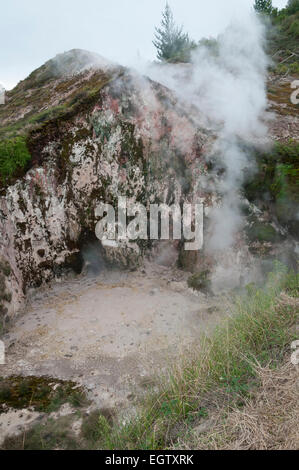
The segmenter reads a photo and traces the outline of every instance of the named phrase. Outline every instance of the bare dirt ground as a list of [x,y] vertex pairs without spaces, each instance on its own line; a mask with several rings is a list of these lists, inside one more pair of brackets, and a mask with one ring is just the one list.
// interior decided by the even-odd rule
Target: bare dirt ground
[[6,364],[0,367],[0,374],[4,376],[13,375],[47,375],[63,379],[73,380],[87,387],[91,398],[99,406],[109,406],[123,403],[136,385],[142,387],[147,381],[155,381],[155,371],[167,370],[169,357],[177,356],[217,322],[220,315],[215,304],[220,300],[207,299],[204,294],[196,294],[186,286],[186,273],[150,263],[144,270],[135,272],[105,271],[95,277],[82,276],[34,291],[23,315],[18,318],[4,339],[6,350]]

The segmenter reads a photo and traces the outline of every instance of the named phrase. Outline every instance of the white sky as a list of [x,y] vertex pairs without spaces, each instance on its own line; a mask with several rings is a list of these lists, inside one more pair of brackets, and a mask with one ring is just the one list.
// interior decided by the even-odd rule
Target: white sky
[[[1,0],[0,59],[0,82],[8,89],[24,78],[33,70],[57,54],[73,48],[86,49],[100,54],[108,59],[127,65],[134,63],[138,55],[150,60],[155,59],[155,50],[152,44],[155,26],[159,25],[166,0],[160,0]],[[226,27],[235,15],[248,14],[255,0],[169,0],[176,22],[184,25],[184,29],[195,41],[205,37],[216,36]],[[287,0],[273,0],[273,5],[280,8],[286,6]]]

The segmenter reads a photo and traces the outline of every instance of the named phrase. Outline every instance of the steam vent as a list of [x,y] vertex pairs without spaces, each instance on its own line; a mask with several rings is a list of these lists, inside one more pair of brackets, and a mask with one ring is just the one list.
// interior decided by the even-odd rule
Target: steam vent
[[[95,53],[76,48],[57,55],[9,90],[0,85],[0,449],[85,449],[110,450],[213,449],[298,449],[298,342],[298,186],[299,125],[298,8],[296,0],[281,9],[261,10],[273,2],[255,2],[255,12],[242,16],[216,38],[194,41],[176,25],[169,5],[165,8],[161,29],[156,28],[157,61],[139,61],[135,68],[117,64]],[[177,35],[176,49],[166,48],[164,29]],[[266,44],[267,32],[263,15],[270,15],[276,28]]]

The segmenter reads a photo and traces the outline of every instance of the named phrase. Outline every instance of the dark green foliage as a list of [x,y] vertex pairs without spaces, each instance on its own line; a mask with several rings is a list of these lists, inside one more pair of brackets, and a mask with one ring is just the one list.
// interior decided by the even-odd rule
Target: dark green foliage
[[299,12],[299,0],[289,0],[286,8],[288,13],[291,14],[293,14]]
[[7,139],[0,142],[0,176],[2,183],[9,179],[13,177],[19,172],[25,169],[31,157],[26,144],[26,139],[23,137],[17,137],[12,139]]
[[272,0],[255,0],[254,8],[257,12],[261,13],[270,14],[274,11],[273,10]]
[[[284,9],[286,10],[281,10],[274,21],[280,32],[283,36],[287,36],[294,39],[299,37],[299,10],[295,11],[291,14],[288,9]],[[298,45],[299,44],[295,43],[292,49],[296,50]]]
[[256,174],[247,179],[244,189],[246,197],[252,202],[269,206],[276,217],[281,224],[286,226],[295,236],[298,229],[298,221],[296,221],[299,199],[299,193],[298,189],[299,181],[299,144],[291,141],[289,144],[276,143],[271,153],[263,154],[257,153],[256,158],[258,169]]
[[274,7],[270,16],[275,27],[270,29],[268,32],[268,43],[269,55],[273,56],[275,61],[277,64],[275,71],[281,74],[286,74],[290,73],[295,74],[299,73],[298,56],[293,55],[298,53],[299,23],[299,0],[290,0],[285,8],[279,10]]
[[173,14],[167,2],[162,18],[161,27],[156,29],[155,39],[153,43],[157,50],[157,57],[160,61],[177,63],[175,62],[189,62],[191,52],[196,46],[195,42],[190,39],[187,33],[183,33],[182,27],[177,27],[174,21]]
[[[264,187],[270,196],[272,201],[277,201],[277,200],[288,196],[293,198],[297,198],[299,165],[299,144],[294,142],[289,145],[277,143],[274,148],[272,153],[261,155],[261,160],[259,160],[259,166],[263,173],[264,179]],[[256,181],[256,184],[262,183],[261,179]],[[259,177],[262,178],[262,173]]]

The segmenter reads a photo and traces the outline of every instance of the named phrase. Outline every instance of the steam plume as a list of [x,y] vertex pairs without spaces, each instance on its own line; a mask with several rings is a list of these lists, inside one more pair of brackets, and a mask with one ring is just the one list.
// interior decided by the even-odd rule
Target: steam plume
[[201,46],[194,52],[191,65],[161,65],[157,64],[146,67],[143,71],[152,78],[173,89],[182,100],[190,102],[198,108],[201,118],[205,120],[205,125],[213,129],[217,136],[212,153],[224,171],[221,177],[218,176],[217,190],[221,195],[221,205],[213,210],[210,216],[213,229],[208,246],[210,250],[222,250],[233,245],[236,232],[242,227],[242,219],[239,209],[239,191],[243,181],[244,170],[253,164],[245,144],[261,144],[267,141],[267,129],[266,122],[269,117],[266,112],[267,101],[266,92],[266,82],[268,59],[264,49],[265,43],[265,27],[254,12],[233,22],[218,38],[217,49]]

